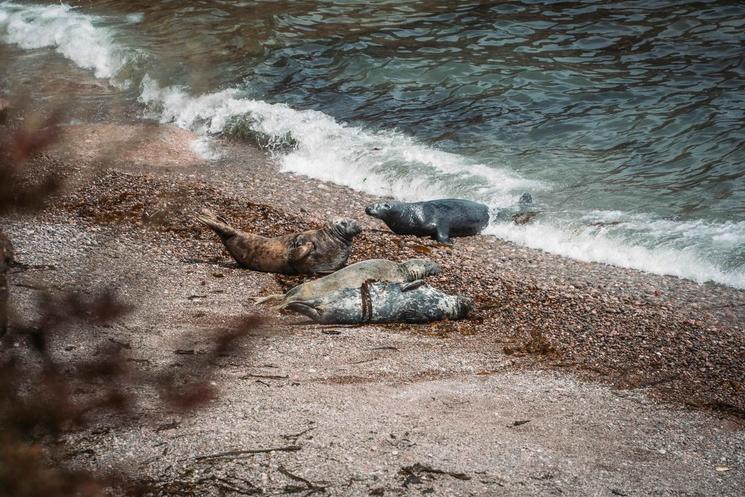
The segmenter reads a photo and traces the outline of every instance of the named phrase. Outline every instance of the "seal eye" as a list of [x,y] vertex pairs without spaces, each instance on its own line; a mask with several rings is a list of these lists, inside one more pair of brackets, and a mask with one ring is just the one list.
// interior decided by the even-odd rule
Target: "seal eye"
[[390,209],[390,204],[386,202],[381,206],[385,209]]

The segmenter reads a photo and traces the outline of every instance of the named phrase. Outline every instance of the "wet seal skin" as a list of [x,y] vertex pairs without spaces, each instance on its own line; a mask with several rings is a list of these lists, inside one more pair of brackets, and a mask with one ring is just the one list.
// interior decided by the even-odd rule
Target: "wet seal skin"
[[465,318],[473,308],[473,300],[463,296],[446,294],[426,284],[421,280],[407,283],[397,283],[368,281],[356,288],[346,288],[314,298],[295,300],[287,304],[286,308],[304,315],[319,323],[328,324],[399,323],[423,323],[448,319],[455,320]]
[[442,199],[436,200],[410,203],[391,201],[372,204],[366,208],[366,214],[382,220],[396,234],[405,235],[428,236],[441,243],[452,244],[450,237],[472,236],[480,233],[488,224],[490,216],[488,207],[483,204],[467,200],[457,199]]
[[367,281],[373,280],[400,283],[412,282],[442,272],[439,265],[427,259],[411,259],[401,263],[382,259],[372,259],[353,264],[321,278],[298,285],[284,294],[271,295],[257,300],[258,304],[270,302],[276,303],[278,308],[285,308],[290,302],[320,298],[327,294],[346,288],[357,288]]
[[353,219],[339,219],[328,223],[323,228],[270,238],[241,231],[234,228],[222,217],[205,209],[196,220],[209,227],[218,235],[228,251],[241,267],[258,271],[290,275],[301,274],[322,274],[332,272],[344,266],[348,260],[353,238],[361,232],[361,226]]

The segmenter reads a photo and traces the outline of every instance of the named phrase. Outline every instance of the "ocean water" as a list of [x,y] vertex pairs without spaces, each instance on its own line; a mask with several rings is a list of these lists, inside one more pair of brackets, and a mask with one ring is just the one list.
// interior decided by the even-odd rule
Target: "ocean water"
[[142,119],[154,119],[194,130],[203,135],[192,147],[210,161],[219,158],[209,138],[229,133],[260,144],[276,157],[283,170],[334,182],[378,195],[413,200],[455,196],[477,200],[499,209],[514,204],[522,192],[529,191],[544,212],[531,224],[520,226],[494,221],[487,230],[491,235],[565,256],[745,288],[745,3],[726,1],[551,2],[524,0],[492,2],[412,1],[269,1],[225,0],[184,2],[107,0],[69,3],[0,0],[0,43],[18,53],[0,74],[0,83],[22,74],[24,65],[54,62],[54,71],[70,70],[79,80],[81,69],[100,85],[90,105],[107,105],[107,99],[131,101]]

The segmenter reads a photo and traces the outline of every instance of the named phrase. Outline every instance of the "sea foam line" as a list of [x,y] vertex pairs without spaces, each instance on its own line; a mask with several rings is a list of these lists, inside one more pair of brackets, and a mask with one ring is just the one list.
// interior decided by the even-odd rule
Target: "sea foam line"
[[543,188],[542,183],[524,179],[508,171],[470,161],[464,157],[420,144],[410,137],[395,131],[373,131],[347,125],[322,112],[311,110],[296,110],[284,104],[276,104],[241,97],[240,92],[234,89],[192,97],[183,88],[161,86],[147,75],[143,80],[140,101],[156,111],[161,121],[206,134],[218,134],[229,128],[237,117],[242,125],[278,144],[291,140],[293,147],[285,147],[276,155],[283,171],[297,173],[380,195],[387,195],[406,200],[415,200],[453,195],[470,195],[498,206],[513,202],[522,190]]
[[45,6],[37,5],[27,5],[11,2],[2,2],[0,6],[0,39],[6,43],[13,44],[25,49],[33,49],[50,47],[80,67],[93,70],[96,78],[113,79],[128,60],[126,52],[113,41],[112,32],[106,28],[94,26],[95,17],[77,13],[73,7],[63,4]]
[[506,224],[491,224],[484,233],[522,245],[586,262],[596,262],[689,279],[699,283],[714,282],[745,290],[745,267],[727,271],[711,259],[714,251],[721,256],[743,245],[738,245],[745,237],[745,223],[730,223],[678,222],[648,218],[645,224],[638,219],[613,229],[601,228],[585,224],[567,225],[559,227],[544,220],[521,226]]

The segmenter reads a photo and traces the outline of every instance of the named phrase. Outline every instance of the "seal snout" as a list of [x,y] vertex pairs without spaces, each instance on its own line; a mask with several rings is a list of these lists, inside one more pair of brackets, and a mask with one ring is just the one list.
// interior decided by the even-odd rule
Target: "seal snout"
[[365,208],[365,213],[370,216],[382,219],[392,208],[391,203],[387,202],[382,203],[375,203],[370,205]]
[[351,239],[358,235],[362,232],[362,227],[356,220],[350,219],[335,219],[332,224],[332,229],[340,236],[347,239]]
[[458,318],[464,318],[473,310],[474,306],[474,301],[470,297],[460,296],[456,296],[456,313]]

